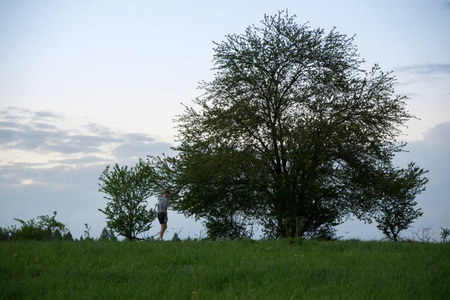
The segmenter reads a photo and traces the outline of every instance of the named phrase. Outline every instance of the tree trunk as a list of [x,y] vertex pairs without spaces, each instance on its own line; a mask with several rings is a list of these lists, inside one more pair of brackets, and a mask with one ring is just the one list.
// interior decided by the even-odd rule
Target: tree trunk
[[305,231],[306,217],[302,216],[297,216],[295,217],[288,217],[283,220],[284,222],[284,227],[285,237],[300,238],[302,237]]

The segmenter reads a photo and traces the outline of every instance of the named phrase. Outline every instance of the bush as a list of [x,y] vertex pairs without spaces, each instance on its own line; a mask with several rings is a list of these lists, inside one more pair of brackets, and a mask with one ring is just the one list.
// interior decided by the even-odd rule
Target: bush
[[37,240],[41,241],[60,240],[73,240],[69,230],[62,222],[56,220],[57,211],[55,211],[51,217],[47,215],[38,216],[37,221],[33,219],[26,221],[20,219],[14,218],[21,224],[21,228],[13,232],[14,239],[21,240]]
[[17,239],[17,233],[18,231],[16,227],[14,226],[10,226],[6,228],[1,228],[0,226],[0,241],[13,241]]

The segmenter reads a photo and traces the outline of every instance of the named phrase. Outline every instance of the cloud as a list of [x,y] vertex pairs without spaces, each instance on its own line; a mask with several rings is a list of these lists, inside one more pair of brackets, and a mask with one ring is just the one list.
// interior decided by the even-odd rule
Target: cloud
[[46,119],[50,120],[59,119],[62,117],[54,113],[46,111],[39,111],[34,113],[34,117],[37,119]]
[[119,143],[123,141],[120,137],[106,135],[99,135],[95,133],[79,134],[73,131],[58,127],[59,123],[65,119],[61,116],[57,116],[51,113],[41,112],[37,113],[27,112],[24,115],[22,110],[22,116],[14,114],[20,111],[13,109],[12,110],[2,111],[0,126],[0,149],[7,150],[13,150],[32,151],[41,153],[66,154],[72,154],[76,153],[83,154],[97,152],[104,144],[113,143]]
[[19,189],[25,187],[36,186],[45,187],[50,190],[78,188],[90,186],[86,181],[88,177],[90,183],[94,182],[95,190],[98,177],[106,166],[117,163],[121,165],[134,165],[139,158],[144,158],[148,155],[160,155],[171,152],[171,144],[159,141],[153,137],[140,133],[122,133],[102,125],[93,123],[83,124],[82,127],[66,129],[60,125],[67,120],[64,116],[49,112],[34,112],[27,110],[15,108],[10,108],[0,111],[0,154],[2,158],[0,162],[0,189]]
[[[130,161],[139,157],[144,157],[150,154],[159,155],[170,150],[171,144],[161,142],[146,134],[136,133],[122,133],[102,125],[93,123],[83,124],[77,127],[64,125],[67,121],[64,116],[44,111],[37,112],[16,108],[8,108],[0,111],[0,151],[12,153],[29,152],[35,155],[48,156],[47,162],[50,166],[58,163],[66,165],[70,162],[75,164],[84,160],[81,158],[90,157],[89,162],[94,164],[94,158],[98,158],[98,163],[104,163],[104,158],[108,157],[111,161]],[[19,162],[16,154],[15,163]]]
[[450,64],[426,64],[422,65],[413,65],[409,66],[397,67],[395,71],[399,72],[403,72],[421,74],[450,74]]
[[93,133],[100,136],[111,136],[115,135],[115,132],[109,128],[105,126],[99,124],[93,123],[88,123],[87,126],[88,129]]
[[135,159],[145,157],[148,155],[160,155],[163,153],[168,154],[172,152],[171,148],[173,145],[163,142],[153,141],[146,139],[142,139],[135,135],[124,136],[127,142],[120,145],[116,147],[112,152],[114,156],[120,160]]
[[435,169],[450,167],[450,162],[447,157],[450,157],[450,122],[446,122],[439,124],[425,132],[423,140],[410,142],[406,146],[407,153],[399,154],[403,161],[407,157],[415,157],[418,161]]
[[447,2],[443,2],[443,5],[445,9],[449,9],[450,11],[450,1],[445,1]]
[[8,107],[0,110],[0,117],[1,115],[2,119],[11,120],[21,119],[22,118],[24,114],[29,114],[32,112],[30,111],[25,109],[14,107]]

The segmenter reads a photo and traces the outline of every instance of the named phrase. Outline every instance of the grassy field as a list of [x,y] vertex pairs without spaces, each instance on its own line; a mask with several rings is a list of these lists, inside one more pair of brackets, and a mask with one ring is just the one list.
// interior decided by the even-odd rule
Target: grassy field
[[450,243],[440,244],[345,241],[327,242],[293,240],[287,241],[234,241],[134,242],[0,242],[0,299],[24,299],[28,298],[63,299],[259,299],[450,299]]

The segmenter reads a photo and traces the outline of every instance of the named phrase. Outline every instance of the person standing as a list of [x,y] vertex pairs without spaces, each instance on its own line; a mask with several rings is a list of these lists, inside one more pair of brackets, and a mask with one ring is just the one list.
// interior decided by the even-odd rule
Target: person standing
[[159,235],[159,240],[162,240],[163,238],[164,233],[167,228],[168,215],[167,212],[168,207],[169,203],[168,199],[170,195],[170,193],[167,189],[159,199],[158,204],[158,212],[157,210],[158,215],[158,219],[161,226],[160,232]]

